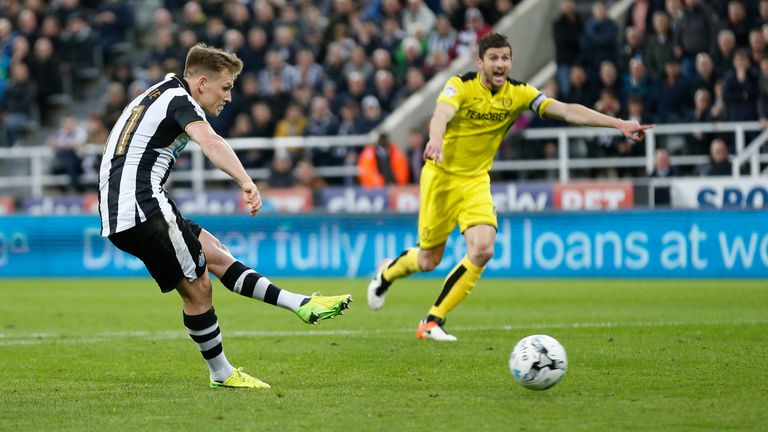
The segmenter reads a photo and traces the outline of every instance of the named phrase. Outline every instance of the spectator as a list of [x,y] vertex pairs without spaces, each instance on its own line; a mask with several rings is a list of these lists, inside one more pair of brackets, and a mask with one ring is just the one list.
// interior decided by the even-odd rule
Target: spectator
[[708,5],[702,4],[701,0],[685,0],[685,7],[682,12],[682,16],[676,21],[675,36],[675,54],[682,62],[684,76],[691,77],[694,73],[694,63],[695,57],[698,53],[708,51],[712,44],[718,24],[717,16]]
[[405,9],[402,12],[402,28],[408,35],[415,36],[418,34],[426,35],[432,32],[435,26],[436,21],[436,17],[433,11],[425,4],[423,0],[407,0]]
[[727,16],[725,20],[726,27],[732,31],[736,40],[736,45],[740,48],[745,48],[749,47],[749,33],[751,28],[751,24],[748,19],[746,9],[743,3],[738,0],[729,0],[727,7]]
[[318,203],[322,202],[322,192],[327,186],[326,180],[317,175],[315,168],[311,160],[304,158],[298,161],[294,169],[295,185],[296,186],[308,188],[312,192],[313,198],[313,202]]
[[245,35],[251,27],[251,22],[250,24],[251,17],[247,5],[241,2],[233,2],[224,9],[224,17],[226,26],[230,29],[237,30],[240,34]]
[[651,0],[635,0],[629,9],[626,18],[625,27],[635,27],[640,33],[644,35],[652,33],[652,17],[660,8],[659,1]]
[[653,35],[649,37],[645,47],[644,62],[649,73],[656,79],[660,79],[662,75],[665,62],[674,56],[674,48],[668,14],[662,11],[658,11],[653,14]]
[[635,27],[627,27],[625,30],[625,40],[619,51],[618,60],[618,64],[621,72],[626,72],[630,59],[638,59],[642,61],[644,58],[644,34]]
[[723,97],[726,107],[726,116],[729,121],[757,121],[758,79],[757,73],[751,68],[747,51],[743,50],[738,50],[734,56],[733,61],[733,70],[728,72],[725,76],[723,82]]
[[[679,176],[677,169],[670,164],[670,156],[668,150],[661,148],[657,148],[654,153],[654,164],[653,171],[648,175],[652,178],[667,178]],[[669,206],[671,202],[669,186],[661,186],[653,188],[654,198],[654,206]]]
[[315,91],[321,90],[323,82],[325,81],[325,73],[322,66],[316,62],[315,55],[311,49],[305,47],[298,50],[296,57],[296,67],[298,75],[298,79],[299,85],[307,85]]
[[127,103],[126,89],[121,84],[116,82],[112,82],[107,86],[106,93],[106,102],[103,110],[105,125],[110,131],[122,113],[123,109]]
[[126,45],[129,33],[134,28],[133,11],[129,3],[125,0],[106,0],[100,1],[95,14],[92,19],[95,29],[98,34],[97,40],[103,51],[105,65],[111,65],[119,55],[127,52]]
[[426,79],[430,79],[437,73],[449,67],[451,61],[448,53],[443,51],[435,50],[429,52],[424,60],[424,64],[421,69]]
[[763,58],[759,64],[760,70],[759,68],[758,89],[758,103],[757,108],[758,118],[763,129],[768,128],[768,58]]
[[357,73],[361,75],[365,83],[370,82],[374,71],[373,65],[369,61],[365,51],[360,45],[354,45],[350,51],[348,60],[342,69],[342,73],[348,81],[350,74]]
[[660,123],[681,123],[690,111],[691,107],[692,93],[687,82],[682,76],[680,63],[674,58],[669,58],[665,64],[665,71],[663,79],[658,85],[656,92],[656,97],[655,122]]
[[650,116],[648,114],[643,101],[643,98],[637,95],[629,97],[627,104],[627,116],[629,120],[635,120],[642,124],[648,124],[652,123]]
[[716,49],[713,55],[713,61],[715,65],[715,73],[719,76],[724,77],[726,72],[732,67],[732,60],[737,48],[735,36],[732,31],[725,29],[718,32]]
[[63,93],[63,81],[61,80],[62,66],[58,57],[54,52],[54,46],[48,38],[40,37],[35,43],[33,52],[29,59],[28,63],[30,71],[30,75],[35,83],[37,83],[37,93],[36,102],[39,109],[41,122],[48,125],[53,109],[52,96]]
[[61,33],[62,33],[60,21],[53,15],[47,15],[42,21],[40,28],[40,37],[48,38],[54,46],[54,52],[58,54],[62,61],[64,60],[64,55],[63,50],[64,44],[61,38]]
[[344,75],[343,70],[347,60],[347,53],[340,43],[332,43],[328,45],[324,65],[326,76],[335,82],[338,88],[342,89],[346,88],[349,77]]
[[378,100],[382,108],[385,112],[391,112],[396,107],[393,103],[396,95],[396,83],[392,72],[385,70],[378,70],[374,76],[374,87],[373,94]]
[[97,42],[92,30],[83,17],[79,14],[71,14],[67,20],[66,29],[62,34],[61,38],[63,45],[63,56],[70,74],[78,96],[82,96],[82,86],[86,81],[94,79],[100,76],[101,71],[94,70],[97,65],[96,50]]
[[[594,139],[589,145],[588,150],[588,155],[595,158],[615,156],[619,154],[618,150],[619,142],[625,138],[606,132],[599,132]],[[594,105],[594,110],[612,117],[618,117],[620,113],[620,104],[618,99],[614,93],[609,89],[605,89],[600,92],[600,97]]]
[[560,7],[561,14],[553,25],[553,32],[555,47],[555,58],[557,66],[557,70],[556,75],[559,87],[563,94],[568,94],[570,90],[570,69],[572,65],[576,64],[580,56],[580,39],[583,31],[584,25],[583,21],[576,8],[576,4],[574,0],[561,0]]
[[761,29],[765,24],[768,24],[768,0],[760,0],[758,4],[758,14],[754,21],[753,28]]
[[400,47],[401,41],[405,38],[406,34],[401,28],[396,17],[385,17],[382,21],[382,32],[379,41],[380,47],[385,49],[389,52],[391,56],[394,56],[395,51]]
[[588,78],[587,71],[580,65],[576,64],[571,67],[570,76],[569,93],[564,96],[564,101],[571,103],[576,103],[588,106],[593,106],[597,98],[595,95],[595,91]]
[[429,33],[427,45],[429,54],[436,51],[448,53],[453,46],[456,44],[457,32],[452,26],[448,17],[444,15],[440,15],[436,20],[435,28]]
[[421,128],[417,127],[410,130],[407,139],[406,157],[407,157],[409,171],[410,171],[413,183],[418,183],[420,179],[421,171],[424,164],[423,156],[424,148],[426,144],[425,135]]
[[304,132],[304,136],[330,136],[335,135],[338,130],[339,124],[338,118],[331,112],[328,101],[324,96],[316,96],[311,100],[310,114]]
[[302,136],[306,127],[307,119],[299,105],[295,103],[290,103],[286,110],[285,117],[279,121],[277,123],[274,137],[281,137]]
[[388,51],[382,48],[378,48],[373,51],[371,56],[371,60],[375,70],[377,71],[382,70],[387,70],[393,73],[394,69],[392,57]]
[[362,115],[359,120],[357,128],[360,133],[367,133],[371,131],[380,124],[384,117],[384,113],[383,113],[378,100],[375,96],[368,95],[363,98],[362,104]]
[[294,178],[292,157],[286,151],[277,151],[271,163],[269,170],[269,176],[267,180],[268,186],[275,188],[288,188],[296,185],[296,178]]
[[404,75],[408,68],[415,67],[421,69],[424,64],[424,52],[422,44],[416,37],[407,37],[402,42],[400,49],[396,52],[394,56],[397,74],[401,76]]
[[[109,132],[104,125],[103,118],[101,114],[93,112],[89,116],[86,125],[86,132],[87,136],[86,141],[88,144],[102,146],[106,145],[108,138]],[[82,167],[84,175],[92,177],[98,176],[98,171],[100,166],[102,155],[101,153],[85,152],[82,159]]]
[[242,52],[242,58],[244,65],[243,74],[248,73],[257,73],[264,68],[268,41],[268,37],[264,29],[257,27],[252,27],[246,34],[246,40]]
[[396,94],[392,103],[393,106],[397,107],[409,97],[422,89],[425,83],[425,78],[422,72],[417,68],[413,67],[408,69],[405,75],[405,86],[400,89]]
[[710,94],[713,94],[715,85],[719,78],[716,74],[714,68],[714,64],[709,54],[705,53],[699,53],[696,57],[696,61],[695,65],[696,73],[694,84],[694,90],[703,88],[709,91]]
[[191,0],[183,5],[181,20],[181,26],[183,30],[191,30],[196,36],[198,41],[202,41],[206,40],[206,24],[207,18],[200,4]]
[[732,173],[732,165],[729,159],[729,151],[725,141],[719,138],[716,138],[711,142],[709,151],[710,161],[699,168],[699,176],[730,176]]
[[341,136],[357,135],[361,133],[358,128],[359,122],[359,106],[355,101],[350,99],[344,102],[340,109],[340,122],[337,134]]
[[258,74],[260,89],[263,94],[272,95],[280,93],[289,93],[299,84],[299,74],[295,67],[289,64],[286,64],[280,52],[275,50],[269,50],[266,54],[265,68],[261,70]]
[[37,15],[30,9],[22,9],[17,18],[17,25],[18,29],[17,34],[24,37],[30,44],[34,44],[39,36],[38,21]]
[[408,167],[408,161],[399,148],[391,142],[386,134],[383,134],[378,137],[376,145],[366,145],[360,155],[358,162],[358,179],[361,185],[365,188],[379,188],[389,185],[403,185],[408,183],[409,176]]
[[223,35],[223,44],[222,48],[228,52],[230,52],[238,54],[242,54],[245,46],[245,37],[243,33],[236,29],[227,29]]
[[6,135],[6,145],[13,146],[20,140],[24,132],[28,131],[33,124],[34,119],[33,114],[35,110],[37,94],[37,84],[29,78],[29,69],[25,63],[12,63],[10,71],[10,77],[0,100],[0,120],[5,129]]
[[[690,123],[708,123],[713,121],[711,112],[712,108],[712,96],[707,89],[701,88],[695,91],[694,100],[694,108],[690,115],[685,120]],[[696,131],[686,135],[686,153],[694,155],[706,154],[710,143],[712,139],[712,135],[701,132]]]
[[108,139],[109,131],[105,126],[103,116],[99,113],[93,113],[89,115],[86,128],[87,136],[86,143],[98,145],[105,145]]
[[[233,138],[247,138],[253,136],[253,124],[250,118],[249,114],[241,112],[235,116],[233,124],[226,137]],[[243,165],[249,168],[251,167],[246,164],[243,160]],[[245,159],[241,156],[241,160]]]
[[749,34],[749,41],[750,59],[753,65],[757,66],[762,59],[766,57],[766,41],[761,30],[759,29],[752,29]]
[[477,47],[478,41],[484,36],[492,31],[492,27],[486,22],[481,12],[478,8],[472,7],[465,10],[465,21],[463,29],[457,35],[457,40],[450,57],[454,58],[467,53],[472,53]]
[[608,89],[612,91],[623,105],[626,99],[623,93],[623,87],[619,79],[619,75],[615,65],[611,61],[605,60],[600,65],[598,78],[599,78],[598,84],[600,87],[598,91]]
[[72,115],[68,115],[62,118],[60,126],[56,132],[48,139],[47,143],[55,152],[54,174],[65,174],[69,177],[70,183],[64,190],[68,191],[72,190],[80,194],[84,189],[80,181],[80,176],[82,173],[82,162],[81,158],[78,154],[86,143],[87,139],[87,134],[86,130],[79,126],[77,118]]
[[145,65],[152,63],[161,63],[169,59],[176,59],[180,61],[183,55],[176,44],[174,34],[172,30],[168,28],[162,28],[155,31],[154,34],[153,42],[150,46]]
[[367,93],[367,84],[363,74],[357,71],[351,71],[346,80],[346,90],[343,97],[346,99],[353,100],[357,103],[360,104]]
[[582,33],[580,42],[582,57],[582,62],[587,70],[589,75],[593,75],[602,61],[609,60],[616,63],[616,44],[618,33],[618,27],[614,21],[609,17],[607,7],[604,1],[598,0],[592,4],[592,17],[588,20],[583,33]]
[[653,106],[654,98],[653,91],[655,87],[655,84],[650,76],[646,72],[644,65],[640,60],[634,59],[630,61],[628,74],[625,76],[624,85],[624,94],[628,97],[634,95],[642,97],[646,108]]
[[723,89],[723,82],[724,81],[720,80],[715,83],[713,101],[711,110],[710,110],[713,121],[726,121],[726,105],[724,100]]
[[[275,122],[273,118],[271,108],[267,103],[261,101],[255,103],[250,109],[249,116],[251,127],[251,132],[250,137],[263,138],[273,138],[275,131]],[[269,166],[274,152],[270,149],[250,149],[241,154],[243,165],[249,168],[265,168]]]
[[295,63],[295,56],[300,46],[295,39],[293,31],[287,25],[279,25],[274,29],[273,36],[273,42],[270,46],[269,50],[278,52],[282,58],[284,63],[293,64]]

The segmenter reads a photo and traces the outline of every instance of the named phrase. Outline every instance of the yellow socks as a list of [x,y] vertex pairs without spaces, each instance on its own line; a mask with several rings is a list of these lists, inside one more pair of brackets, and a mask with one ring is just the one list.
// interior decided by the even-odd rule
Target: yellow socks
[[479,267],[471,263],[466,254],[463,259],[455,266],[444,281],[443,289],[437,300],[430,310],[429,314],[442,319],[468,295],[479,279],[483,271],[484,267]]

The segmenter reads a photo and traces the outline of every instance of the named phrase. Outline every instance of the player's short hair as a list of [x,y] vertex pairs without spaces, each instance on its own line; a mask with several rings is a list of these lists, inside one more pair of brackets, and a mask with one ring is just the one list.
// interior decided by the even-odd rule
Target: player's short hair
[[188,53],[186,58],[184,70],[184,78],[190,78],[201,75],[217,75],[226,69],[236,77],[242,71],[243,63],[236,55],[214,47],[210,47],[203,43],[199,43],[191,48]]
[[482,59],[486,51],[490,48],[499,48],[508,47],[510,50],[510,55],[512,52],[512,47],[507,36],[500,33],[492,32],[482,38],[479,44],[478,53],[478,57]]

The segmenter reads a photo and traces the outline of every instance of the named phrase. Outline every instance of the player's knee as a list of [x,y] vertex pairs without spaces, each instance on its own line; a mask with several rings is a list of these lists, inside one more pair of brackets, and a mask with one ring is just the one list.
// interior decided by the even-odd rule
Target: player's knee
[[441,257],[425,256],[420,256],[418,261],[420,270],[424,272],[430,272],[434,270],[441,261]]
[[483,267],[492,259],[494,254],[494,250],[493,245],[488,245],[476,248],[472,251],[468,253],[468,257],[473,264],[479,267]]

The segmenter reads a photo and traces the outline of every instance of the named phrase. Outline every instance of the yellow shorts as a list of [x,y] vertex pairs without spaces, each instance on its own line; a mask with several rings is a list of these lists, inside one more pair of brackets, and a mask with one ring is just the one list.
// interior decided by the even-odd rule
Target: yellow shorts
[[468,228],[477,225],[489,225],[497,228],[496,210],[493,203],[490,188],[490,179],[488,175],[473,177],[462,177],[449,174],[428,164],[424,164],[421,176],[420,191],[421,195],[418,228],[419,226],[419,247],[423,249],[432,249],[446,242],[450,234],[457,225],[462,233]]

